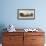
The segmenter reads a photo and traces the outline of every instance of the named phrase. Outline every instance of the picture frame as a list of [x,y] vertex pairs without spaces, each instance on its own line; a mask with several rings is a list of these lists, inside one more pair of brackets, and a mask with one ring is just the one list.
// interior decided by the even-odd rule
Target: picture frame
[[17,9],[17,19],[20,20],[34,20],[35,18],[35,9]]

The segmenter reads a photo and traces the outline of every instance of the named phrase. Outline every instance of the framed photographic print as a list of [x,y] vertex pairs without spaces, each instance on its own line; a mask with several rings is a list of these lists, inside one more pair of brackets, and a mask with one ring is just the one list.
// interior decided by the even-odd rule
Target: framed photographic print
[[35,9],[17,9],[17,19],[22,20],[28,20],[35,19]]

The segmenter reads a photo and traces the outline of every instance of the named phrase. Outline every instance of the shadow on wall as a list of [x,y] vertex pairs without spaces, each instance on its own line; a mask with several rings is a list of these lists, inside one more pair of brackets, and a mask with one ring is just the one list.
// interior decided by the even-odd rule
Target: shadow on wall
[[6,28],[4,24],[0,24],[0,43],[2,43],[2,36],[3,36],[2,32],[4,32],[7,31],[2,29]]

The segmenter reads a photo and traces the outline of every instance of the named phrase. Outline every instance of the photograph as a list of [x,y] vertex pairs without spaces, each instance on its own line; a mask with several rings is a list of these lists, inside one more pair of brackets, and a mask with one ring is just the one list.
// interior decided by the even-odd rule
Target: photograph
[[35,9],[17,9],[17,19],[24,20],[28,20],[35,19]]

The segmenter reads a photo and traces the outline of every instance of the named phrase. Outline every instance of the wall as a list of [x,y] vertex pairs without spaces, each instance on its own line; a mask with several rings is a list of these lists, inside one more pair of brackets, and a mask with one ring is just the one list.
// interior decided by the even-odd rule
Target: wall
[[[14,26],[17,28],[26,28],[33,27],[37,27],[41,26],[46,28],[46,20],[45,22],[46,18],[46,4],[45,6],[46,2],[45,0],[1,0],[1,11],[0,20],[0,24],[2,24],[6,26],[10,24],[16,25]],[[35,15],[35,20],[17,20],[17,9],[21,9],[24,8],[29,9],[27,8],[32,9],[30,8],[36,9],[35,12],[36,12]],[[18,23],[19,23],[19,24],[18,25]]]

